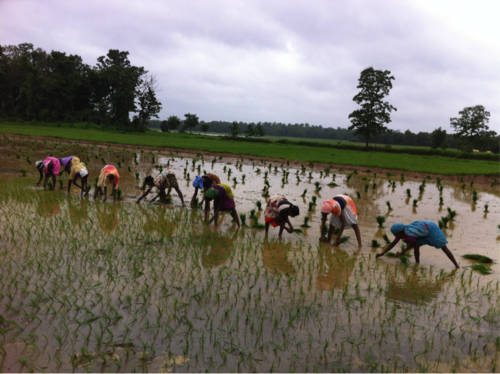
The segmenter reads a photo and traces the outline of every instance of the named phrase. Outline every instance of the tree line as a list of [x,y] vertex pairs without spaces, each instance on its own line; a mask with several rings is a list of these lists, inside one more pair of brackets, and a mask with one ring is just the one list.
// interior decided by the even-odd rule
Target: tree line
[[[408,130],[403,133],[387,128],[386,124],[391,122],[390,112],[398,110],[384,99],[390,92],[394,78],[388,70],[383,71],[368,67],[361,72],[357,87],[360,91],[352,98],[360,107],[348,115],[352,125],[346,129],[339,128],[335,129],[305,124],[292,124],[262,122],[254,123],[214,121],[208,123],[200,121],[201,130],[205,132],[209,129],[213,132],[228,133],[233,137],[237,136],[243,133],[248,137],[259,137],[264,135],[324,139],[331,139],[353,141],[364,141],[367,148],[371,142],[393,145],[426,146],[437,149],[457,148],[465,152],[470,152],[474,150],[489,151],[499,154],[500,148],[500,138],[494,131],[490,131],[488,125],[490,114],[482,105],[467,107],[459,112],[460,117],[450,118],[450,126],[455,130],[455,134],[449,134],[440,127],[431,133],[421,132],[416,134]],[[161,127],[162,131],[169,131],[173,129],[168,124],[171,118],[167,121],[163,121],[161,126],[156,122],[151,122],[150,126]],[[182,122],[176,117],[179,127]],[[180,132],[186,128],[181,126]]]
[[[356,136],[353,131],[342,127],[333,128],[311,125],[307,123],[295,123],[297,124],[274,122],[261,122],[255,123],[237,122],[240,135],[246,135],[249,128],[261,127],[261,134],[279,137],[289,137],[336,140],[354,142],[361,142],[365,140],[360,136]],[[410,130],[402,131],[389,129],[383,133],[372,137],[372,143],[388,145],[423,146],[438,149],[456,148],[458,139],[452,134],[445,132],[447,131],[439,128],[432,132],[422,132],[414,133]],[[176,130],[182,132],[189,130],[198,130],[204,132],[210,131],[211,132],[232,135],[231,127],[234,126],[234,122],[222,121],[199,121],[197,126],[190,128],[184,126],[183,122],[179,119],[178,125],[168,130],[164,127],[165,131],[169,131]],[[498,145],[500,141],[499,137],[492,139],[490,144],[486,143],[484,146],[480,147],[481,151],[489,150],[495,153],[499,153],[499,149]],[[166,121],[153,120],[149,122],[149,128],[161,129],[161,124]]]
[[468,153],[475,149],[499,153],[500,137],[488,128],[489,112],[481,105],[465,108],[459,112],[459,117],[449,119],[455,134],[449,134],[440,127],[431,133],[392,130],[384,126],[391,122],[390,113],[397,109],[384,100],[392,88],[393,77],[389,71],[376,70],[372,67],[362,70],[358,83],[359,93],[352,99],[361,107],[348,115],[352,125],[347,128],[325,128],[305,123],[293,124],[262,122],[253,123],[214,121],[208,122],[200,121],[196,114],[187,113],[184,120],[172,115],[165,121],[150,121],[157,117],[163,105],[155,98],[159,88],[155,75],[140,67],[131,64],[128,52],[110,49],[106,55],[98,57],[94,67],[84,63],[80,56],[57,51],[47,52],[28,43],[0,46],[0,118],[52,122],[86,122],[89,127],[95,124],[105,128],[123,131],[145,131],[147,126],[160,128],[164,131],[193,131],[198,127],[205,132],[227,133],[231,136],[261,137],[265,135],[364,142],[368,146],[370,142],[389,145],[427,146],[434,148],[458,148]]
[[[145,131],[148,121],[153,117],[158,118],[158,114],[161,109],[161,104],[156,97],[158,86],[157,78],[142,67],[133,66],[128,58],[129,52],[110,49],[106,56],[99,57],[94,67],[84,63],[80,56],[57,51],[47,52],[28,43],[0,46],[0,117],[4,119],[21,119],[29,121],[66,122],[84,121],[110,128],[127,131]],[[131,113],[135,114],[130,118]]]

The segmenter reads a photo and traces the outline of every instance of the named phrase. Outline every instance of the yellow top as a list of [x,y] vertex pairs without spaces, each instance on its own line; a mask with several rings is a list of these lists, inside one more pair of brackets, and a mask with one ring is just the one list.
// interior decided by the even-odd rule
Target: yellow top
[[234,200],[234,196],[231,187],[225,184],[219,183],[218,185],[224,188],[225,191],[227,196]]
[[84,169],[88,171],[87,167],[86,166],[83,162],[79,162],[77,163],[73,163],[69,177],[70,180],[72,180],[75,178],[75,174],[81,170]]
[[[110,165],[106,165],[101,171],[98,181],[97,187],[113,187],[113,183],[116,187],[118,187],[119,181],[119,175],[118,171],[114,166]],[[114,182],[111,181],[106,177],[111,174],[112,174],[116,177],[115,178]]]

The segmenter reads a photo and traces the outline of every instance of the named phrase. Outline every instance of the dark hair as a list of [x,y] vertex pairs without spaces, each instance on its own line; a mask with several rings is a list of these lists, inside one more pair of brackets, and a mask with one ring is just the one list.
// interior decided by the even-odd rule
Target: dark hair
[[287,208],[280,211],[279,214],[280,218],[284,220],[287,216],[291,216],[293,217],[298,216],[300,212],[298,207],[290,204],[291,205]]
[[108,177],[110,181],[114,181],[115,177],[115,175],[113,174],[109,174]]
[[201,177],[203,182],[203,186],[206,190],[207,189],[211,187],[212,187],[213,181],[209,176],[205,175]]
[[146,184],[153,183],[154,179],[151,175],[150,175],[146,177],[144,181],[145,181]]

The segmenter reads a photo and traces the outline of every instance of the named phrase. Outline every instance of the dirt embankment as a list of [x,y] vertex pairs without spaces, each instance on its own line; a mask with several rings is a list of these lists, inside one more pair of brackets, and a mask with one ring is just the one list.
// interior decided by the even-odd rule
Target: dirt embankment
[[[371,173],[376,173],[380,176],[385,176],[390,173],[389,180],[393,175],[398,181],[402,172],[406,179],[422,179],[428,176],[434,180],[438,177],[443,181],[458,183],[468,183],[473,182],[480,185],[490,185],[498,180],[499,176],[471,175],[450,175],[426,173],[368,166],[346,165],[342,165],[327,163],[314,163],[314,170],[318,172],[328,167],[332,167],[332,173],[342,168],[344,173],[349,173],[355,170],[359,172],[364,172],[369,169]],[[201,154],[208,159],[222,155],[226,158],[238,159],[239,157],[231,153],[226,153],[184,149],[180,150],[175,148],[152,146],[142,146],[110,143],[90,141],[64,139],[49,137],[32,136],[12,134],[3,134],[11,139],[16,139],[31,140],[36,139],[60,143],[76,143],[84,145],[92,145],[96,144],[103,147],[110,147],[116,149],[131,149],[135,150],[140,149],[149,151],[156,150],[160,150],[163,152],[170,152],[187,157],[196,157],[197,154]],[[300,168],[303,163],[308,167],[307,162],[257,156],[244,156],[243,161],[251,164],[250,160],[259,161],[263,161],[280,164],[289,161],[289,166],[295,168]]]

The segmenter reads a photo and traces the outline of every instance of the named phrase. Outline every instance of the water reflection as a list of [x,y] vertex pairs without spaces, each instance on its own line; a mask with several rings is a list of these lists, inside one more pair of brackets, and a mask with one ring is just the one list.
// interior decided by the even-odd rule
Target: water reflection
[[118,215],[116,203],[104,203],[99,202],[95,203],[98,220],[103,230],[109,233],[113,232],[117,228],[118,224]]
[[138,206],[146,220],[143,228],[145,232],[150,233],[157,232],[166,236],[173,236],[177,230],[179,221],[181,220],[182,210],[173,210],[168,208],[163,204],[150,206],[145,208],[139,204]]
[[319,259],[319,268],[316,283],[316,290],[321,291],[327,291],[335,288],[339,289],[343,289],[353,272],[356,263],[357,257],[361,251],[361,247],[351,256],[344,250],[338,247],[333,247],[328,244],[322,243],[318,249]]
[[[68,209],[71,223],[76,226],[89,219],[88,213],[88,209],[89,203],[87,200],[78,198],[79,199],[74,199],[70,197],[68,200]],[[77,203],[74,202],[77,201]]]
[[290,242],[285,242],[282,240],[276,240],[265,237],[264,240],[264,244],[262,248],[263,258],[263,262],[264,266],[268,269],[269,273],[276,275],[277,274],[283,274],[289,276],[294,275],[296,271],[291,262],[287,259],[287,255],[290,250],[292,246]]
[[230,256],[234,246],[234,242],[239,232],[238,228],[231,234],[229,234],[229,230],[225,233],[221,233],[218,229],[211,226],[205,226],[200,237],[200,244],[202,248],[202,254],[201,258],[202,266],[207,269],[222,265],[225,263]]
[[44,217],[48,217],[48,218],[57,216],[60,212],[60,198],[56,194],[49,192],[42,192],[42,197],[38,203],[36,212],[39,216]]
[[416,266],[409,275],[408,273],[403,281],[395,276],[391,276],[391,280],[385,293],[386,298],[411,304],[428,303],[438,297],[446,283],[451,280],[454,271],[443,277],[436,279],[423,278],[421,274],[419,274],[419,270]]

